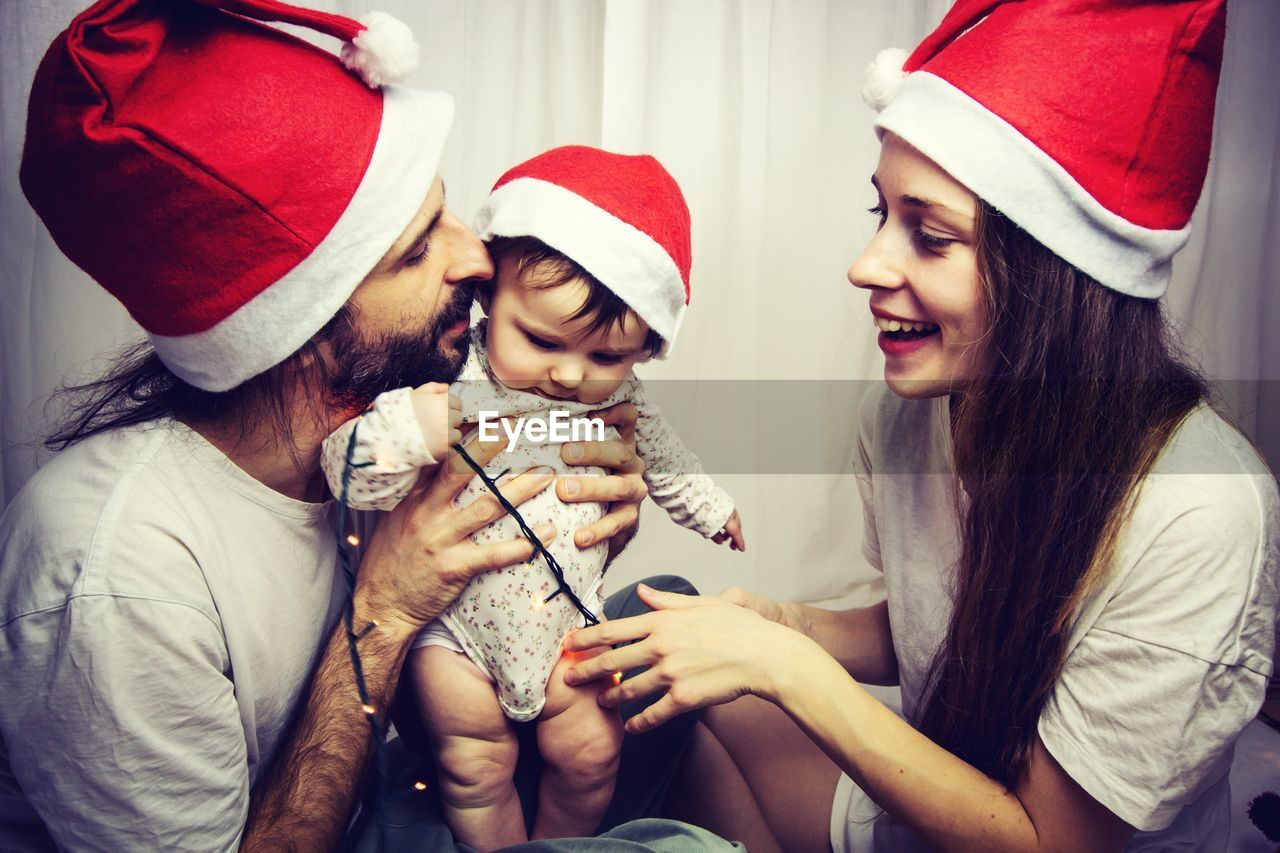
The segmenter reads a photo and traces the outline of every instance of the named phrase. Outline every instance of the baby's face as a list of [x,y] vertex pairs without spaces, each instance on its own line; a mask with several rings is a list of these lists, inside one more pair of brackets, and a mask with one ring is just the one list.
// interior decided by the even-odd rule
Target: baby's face
[[590,333],[591,318],[570,319],[586,301],[589,286],[580,279],[549,287],[529,286],[527,279],[537,280],[537,266],[520,270],[513,256],[500,260],[486,309],[489,318],[486,345],[490,365],[496,377],[509,388],[529,391],[551,399],[571,399],[590,404],[601,401],[615,391],[637,363],[645,358],[644,344],[649,327],[632,312],[627,312],[624,322]]

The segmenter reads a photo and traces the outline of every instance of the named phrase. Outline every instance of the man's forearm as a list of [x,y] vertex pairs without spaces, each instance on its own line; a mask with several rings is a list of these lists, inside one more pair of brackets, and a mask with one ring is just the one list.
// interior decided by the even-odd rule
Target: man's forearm
[[893,644],[886,602],[854,610],[836,611],[790,602],[782,605],[786,624],[810,637],[835,659],[859,682],[880,685],[896,685],[899,677],[897,660]]
[[[336,845],[351,813],[358,788],[371,753],[371,731],[359,697],[344,624],[340,623],[329,638],[314,676],[305,704],[288,744],[252,796],[248,820],[241,842],[241,850],[329,850]],[[358,646],[370,702],[381,719],[385,718],[413,632],[399,623],[380,623],[359,641]],[[354,623],[358,628],[370,621],[358,607]]]

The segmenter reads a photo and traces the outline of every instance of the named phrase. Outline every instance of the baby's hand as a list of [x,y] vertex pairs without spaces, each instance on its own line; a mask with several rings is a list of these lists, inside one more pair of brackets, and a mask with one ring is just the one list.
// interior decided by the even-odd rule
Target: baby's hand
[[460,426],[462,418],[460,398],[449,393],[449,386],[443,383],[428,383],[412,390],[409,395],[428,451],[437,463],[447,456],[450,447],[461,442]]
[[732,550],[745,551],[745,539],[743,534],[739,512],[735,509],[723,528],[712,537],[714,543],[719,544],[728,541]]

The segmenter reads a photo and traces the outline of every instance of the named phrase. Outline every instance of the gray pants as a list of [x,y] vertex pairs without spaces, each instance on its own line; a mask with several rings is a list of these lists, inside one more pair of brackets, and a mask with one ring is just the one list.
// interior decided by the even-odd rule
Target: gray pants
[[[600,851],[653,851],[691,853],[745,849],[701,829],[672,821],[655,819],[684,748],[700,714],[690,712],[646,733],[624,737],[615,792],[601,825],[602,834],[594,838],[531,842],[506,848],[511,851],[581,853]],[[356,853],[423,853],[468,851],[472,848],[456,843],[443,819],[434,765],[409,690],[397,697],[396,726],[402,736],[388,743],[387,784],[378,804],[366,810],[367,817],[356,821],[341,848]],[[515,780],[528,826],[532,825],[542,764],[537,748],[535,723],[516,724],[520,748]],[[604,607],[607,618],[616,619],[648,612],[632,585],[608,597]],[[688,582],[673,576],[658,576],[644,580],[652,588],[687,594],[697,594]],[[640,711],[658,697],[648,697],[622,706],[624,720]],[[418,780],[428,784],[424,791],[413,787]],[[624,673],[627,679],[644,670]]]

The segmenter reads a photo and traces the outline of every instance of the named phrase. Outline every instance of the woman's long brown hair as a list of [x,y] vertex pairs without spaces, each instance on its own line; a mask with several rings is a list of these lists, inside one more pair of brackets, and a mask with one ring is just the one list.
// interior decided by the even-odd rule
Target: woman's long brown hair
[[926,736],[1011,788],[1026,771],[1042,708],[1062,669],[1076,607],[1107,573],[1117,533],[1128,514],[1137,485],[1180,422],[1207,395],[1204,381],[1178,359],[1160,303],[1111,291],[1067,263],[992,208],[979,201],[976,248],[990,331],[976,353],[981,376],[952,397],[954,457],[964,497],[960,499],[962,548],[954,583],[954,610],[944,643],[934,660],[917,726]]

